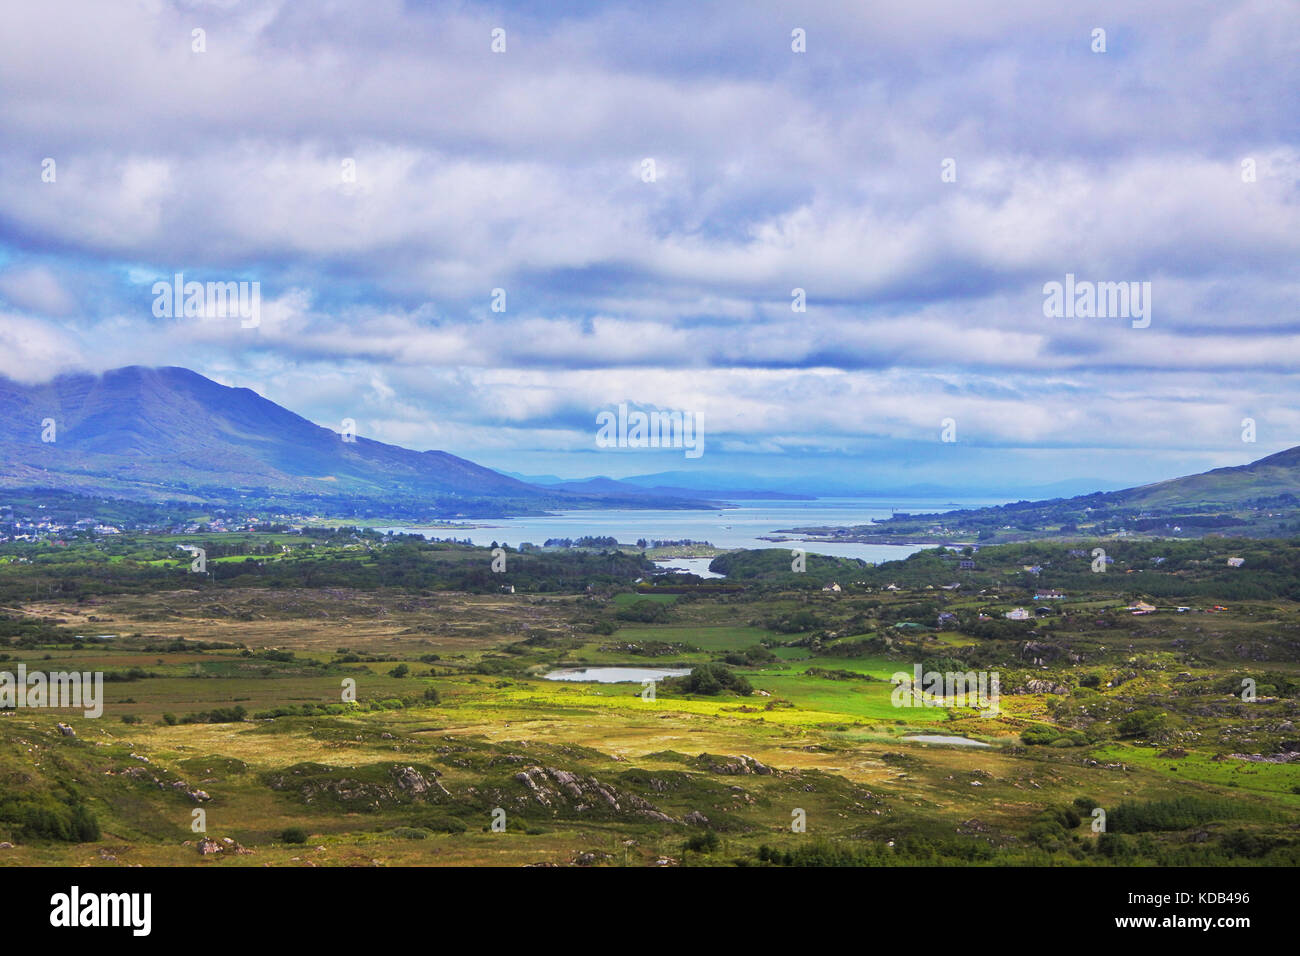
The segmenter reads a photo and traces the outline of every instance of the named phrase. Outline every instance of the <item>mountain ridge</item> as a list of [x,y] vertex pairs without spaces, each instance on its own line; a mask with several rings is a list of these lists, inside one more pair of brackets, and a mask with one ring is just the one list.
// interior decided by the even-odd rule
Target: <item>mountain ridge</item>
[[[349,440],[248,389],[222,385],[186,368],[129,366],[98,374],[72,373],[32,387],[0,377],[0,487],[55,487],[73,492],[161,500],[171,499],[220,500],[231,496],[434,500],[451,509],[464,502],[511,502],[509,510],[539,510],[549,507],[606,506],[638,496],[583,494],[531,485],[442,450],[417,451],[358,436]],[[701,507],[700,502],[668,499],[668,507]]]

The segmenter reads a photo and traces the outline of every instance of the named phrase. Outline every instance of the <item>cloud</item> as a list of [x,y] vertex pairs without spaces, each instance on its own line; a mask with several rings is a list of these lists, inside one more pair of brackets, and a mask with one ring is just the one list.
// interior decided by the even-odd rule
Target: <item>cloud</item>
[[[180,364],[266,393],[327,425],[351,416],[387,440],[472,454],[585,455],[594,412],[621,401],[705,411],[721,455],[858,457],[849,469],[913,455],[950,415],[970,441],[1000,448],[1083,447],[1136,475],[1130,448],[1162,449],[1190,467],[1232,447],[1233,417],[1258,416],[1271,450],[1296,443],[1296,262],[1300,252],[1300,160],[1293,92],[1300,77],[1300,20],[1264,0],[1107,2],[1080,11],[1021,0],[856,5],[749,3],[415,5],[329,3],[54,3],[14,10],[0,41],[0,291],[6,374],[49,375],[74,365]],[[1152,282],[1153,324],[1043,318],[1042,285],[1069,272],[1084,280]],[[153,317],[149,286],[177,272],[198,280],[261,283],[262,323]],[[490,52],[490,31],[507,29],[507,53]],[[792,28],[806,30],[808,52],[791,52]],[[1091,52],[1091,31],[1106,28],[1107,52]],[[807,312],[792,311],[792,289],[805,292]],[[943,160],[955,161],[956,182],[940,179]],[[206,52],[193,52],[193,29],[205,30]],[[1026,458],[997,466],[1016,475]]]

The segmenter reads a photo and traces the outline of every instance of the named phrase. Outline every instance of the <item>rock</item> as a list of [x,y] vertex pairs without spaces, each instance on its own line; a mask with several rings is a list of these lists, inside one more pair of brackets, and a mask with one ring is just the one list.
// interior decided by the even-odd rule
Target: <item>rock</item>
[[1037,679],[1026,682],[1024,688],[1018,688],[1014,693],[1049,694],[1061,695],[1070,693],[1070,688],[1066,685],[1046,680]]
[[[769,775],[773,773],[772,769],[747,755],[718,758],[705,754],[698,759],[712,772],[729,775]],[[724,762],[715,762],[720,760]]]
[[197,848],[200,855],[206,855],[223,852],[224,848],[222,845],[211,839],[204,837],[197,843]]
[[438,775],[437,771],[431,771],[432,780],[410,766],[402,767],[395,767],[391,771],[399,788],[415,796],[421,796],[434,792],[450,797],[449,793],[436,779]]
[[[184,781],[178,780],[171,783],[171,789],[183,793],[196,803],[204,802],[211,799],[209,795],[204,791],[196,789],[191,789],[189,785]],[[159,787],[164,785],[159,781]]]
[[1289,763],[1300,758],[1300,752],[1294,751],[1285,751],[1280,753],[1268,755],[1235,753],[1228,755],[1232,758],[1252,762],[1275,763]]
[[68,724],[60,721],[57,725],[59,732],[66,737],[77,737],[75,730]]
[[622,814],[633,813],[655,822],[672,823],[676,821],[639,796],[604,784],[595,778],[560,769],[533,766],[513,775],[512,779],[527,788],[529,800],[549,809],[556,810],[570,805],[576,813],[597,810]]
[[691,811],[685,815],[683,819],[685,823],[692,825],[705,826],[709,826],[709,819],[702,813],[698,811]]

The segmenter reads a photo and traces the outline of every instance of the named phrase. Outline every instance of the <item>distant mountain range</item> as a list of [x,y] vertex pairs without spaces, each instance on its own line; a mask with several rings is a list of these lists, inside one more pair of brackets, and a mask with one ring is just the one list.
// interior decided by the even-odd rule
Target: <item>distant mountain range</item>
[[[416,451],[360,437],[350,441],[246,389],[223,386],[189,369],[129,367],[97,375],[65,375],[33,387],[0,378],[0,488],[38,488],[147,501],[236,502],[240,501],[318,503],[337,514],[339,503],[364,502],[402,514],[413,510],[450,515],[498,515],[578,508],[705,508],[734,499],[806,499],[810,496],[863,495],[916,499],[972,496],[969,491],[916,486],[869,491],[829,485],[823,480],[800,488],[787,479],[763,479],[741,474],[678,471],[620,479],[601,477],[578,480],[504,474],[443,451]],[[1107,505],[1161,508],[1198,502],[1230,504],[1300,491],[1300,447],[1252,463],[1102,494]],[[1003,490],[1002,495],[1038,499],[1067,497],[1079,481]],[[1099,482],[1086,487],[1097,498]]]
[[701,482],[697,487],[651,483],[647,480],[656,476],[615,479],[603,476],[576,480],[567,480],[552,476],[527,476],[506,472],[511,477],[550,488],[582,493],[613,494],[643,496],[667,496],[705,500],[733,499],[752,500],[816,500],[814,495],[740,487],[725,487],[726,477],[708,476],[714,480]]
[[513,478],[443,451],[415,451],[359,437],[346,442],[341,434],[315,424],[247,389],[223,386],[187,369],[131,366],[99,375],[63,375],[43,385],[25,386],[0,377],[0,487],[32,487],[151,501],[320,501],[327,505],[360,500],[457,514],[530,512],[556,508],[607,507],[622,505],[705,508],[697,497],[620,492],[618,488],[546,488]]
[[1102,479],[1082,478],[1043,483],[990,487],[927,484],[871,486],[813,475],[798,478],[766,477],[729,472],[699,470],[695,471],[674,471],[612,479],[605,477],[566,480],[553,475],[529,475],[507,471],[503,473],[520,480],[549,487],[573,487],[590,482],[618,482],[620,487],[672,492],[676,494],[735,499],[805,500],[826,497],[945,500],[974,498],[999,501],[1014,498],[1039,499],[1077,495],[1123,488],[1121,483]]

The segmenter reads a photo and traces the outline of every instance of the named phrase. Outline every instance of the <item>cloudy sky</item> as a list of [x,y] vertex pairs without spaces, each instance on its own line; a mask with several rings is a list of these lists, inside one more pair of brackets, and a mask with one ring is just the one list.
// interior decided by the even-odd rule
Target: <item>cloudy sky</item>
[[[507,471],[573,477],[687,470],[837,479],[869,488],[917,483],[1008,488],[1091,478],[1114,487],[1251,460],[1300,443],[1300,7],[1280,0],[1155,0],[1083,4],[1029,0],[581,3],[49,1],[7,6],[0,55],[0,373],[26,381],[129,364],[187,366],[226,384],[246,386],[330,428],[352,417],[360,434],[417,448],[441,448]],[[702,414],[706,453],[596,449],[596,414],[619,404]],[[260,282],[260,324],[248,329],[236,318],[155,316],[153,284],[180,271],[187,280]],[[1044,283],[1077,280],[1151,282],[1151,320],[1044,316]],[[1257,442],[1242,441],[1242,419],[1255,419]],[[953,419],[956,442],[941,442],[943,419]]]

